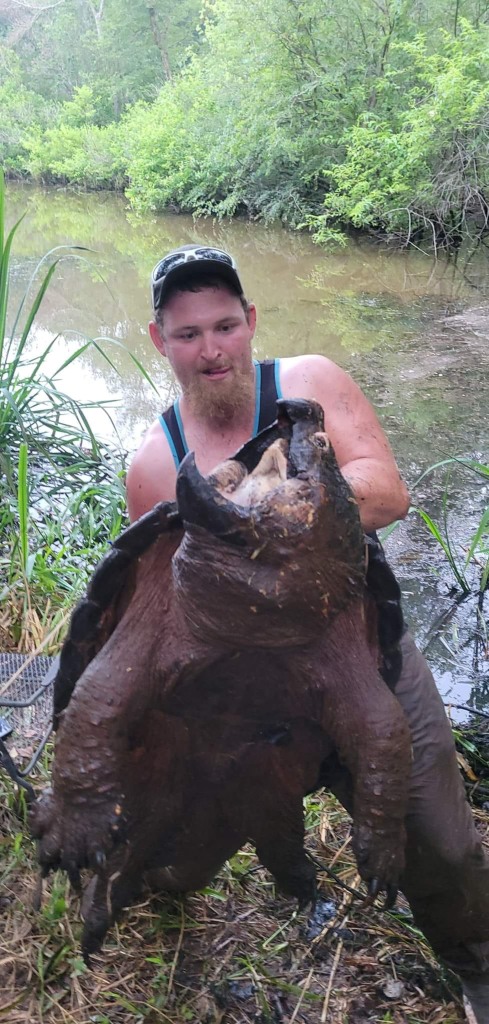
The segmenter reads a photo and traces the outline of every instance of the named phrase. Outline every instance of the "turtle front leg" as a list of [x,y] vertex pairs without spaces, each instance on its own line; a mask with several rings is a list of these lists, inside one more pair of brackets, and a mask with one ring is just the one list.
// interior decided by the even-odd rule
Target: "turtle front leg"
[[353,785],[353,847],[360,875],[369,887],[369,900],[373,900],[383,889],[386,893],[386,903],[392,906],[404,867],[406,838],[405,825],[411,769],[411,739],[407,721],[401,707],[379,674],[370,647],[361,638],[362,621],[346,612],[337,617],[327,636],[318,642],[310,662],[301,664],[310,678],[309,697],[323,705],[319,715],[324,731],[331,737],[341,762],[349,770]]
[[88,668],[68,708],[63,714],[56,742],[52,786],[42,794],[31,810],[31,831],[38,844],[38,856],[43,874],[59,867],[66,870],[74,887],[78,887],[79,870],[87,867],[96,871],[103,865],[115,846],[124,838],[126,816],[124,776],[121,766],[128,760],[126,720],[121,710],[122,697],[113,697],[108,686],[102,687],[105,680],[103,673],[97,674],[95,659]]
[[400,877],[404,869],[406,837],[405,822],[411,764],[411,751],[409,730],[395,699],[388,691],[388,699],[376,713],[362,717],[363,735],[357,750],[344,752],[343,757],[351,771],[353,780],[353,828],[352,845],[361,877],[368,884],[369,902],[373,902],[378,894],[386,890],[386,909],[394,904]]

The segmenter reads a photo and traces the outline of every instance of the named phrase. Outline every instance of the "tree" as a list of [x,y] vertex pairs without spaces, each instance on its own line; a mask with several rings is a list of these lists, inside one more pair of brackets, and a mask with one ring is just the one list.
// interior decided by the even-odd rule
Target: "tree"
[[[45,97],[62,100],[69,99],[75,89],[82,85],[90,85],[100,98],[100,120],[117,118],[128,103],[155,97],[159,89],[185,62],[188,48],[198,42],[197,25],[201,0],[179,0],[177,5],[171,0],[87,0],[55,0],[50,4],[37,0],[22,0],[22,6],[12,8],[12,0],[8,0],[12,27],[21,18],[24,31],[15,38],[15,48],[23,66],[29,69],[29,76],[33,88]],[[2,15],[2,4],[7,6],[7,0],[0,0],[0,19]],[[16,16],[17,9],[25,13]]]

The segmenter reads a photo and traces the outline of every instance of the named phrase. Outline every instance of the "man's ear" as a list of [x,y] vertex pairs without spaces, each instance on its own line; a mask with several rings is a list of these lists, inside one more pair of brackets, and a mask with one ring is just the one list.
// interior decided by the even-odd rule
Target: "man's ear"
[[250,328],[252,332],[252,336],[254,335],[256,327],[257,316],[256,307],[253,303],[249,303],[248,308],[247,317],[247,321]]
[[162,356],[167,357],[166,346],[162,336],[160,328],[156,321],[150,321],[149,326],[149,333],[152,341],[156,348]]

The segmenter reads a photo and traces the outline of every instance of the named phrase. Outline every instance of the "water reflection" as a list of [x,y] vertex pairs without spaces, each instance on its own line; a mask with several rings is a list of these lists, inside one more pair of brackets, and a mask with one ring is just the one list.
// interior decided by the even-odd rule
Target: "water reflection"
[[[8,185],[8,216],[12,222],[27,211],[17,237],[12,290],[14,299],[22,294],[41,256],[56,246],[84,245],[88,251],[62,255],[55,276],[42,305],[32,344],[40,352],[55,333],[61,332],[51,355],[50,369],[55,370],[87,336],[109,339],[101,345],[113,365],[93,345],[61,374],[62,387],[76,398],[99,403],[92,415],[93,426],[102,437],[117,431],[124,449],[134,450],[148,422],[174,398],[175,388],[168,365],[153,348],[146,333],[150,307],[148,282],[152,266],[165,251],[179,244],[198,241],[230,249],[237,258],[247,293],[259,308],[256,356],[281,356],[307,352],[322,352],[350,371],[377,408],[403,472],[411,487],[423,470],[446,454],[471,455],[488,462],[488,405],[489,275],[485,253],[461,254],[457,260],[432,260],[417,251],[395,252],[363,242],[352,242],[346,250],[322,254],[306,235],[244,222],[219,223],[171,215],[138,217],[120,197],[109,194],[73,194],[62,189],[40,190],[27,186]],[[467,605],[448,620],[437,638],[429,639],[430,624],[451,605],[450,584],[438,551],[413,516],[390,538],[388,545],[405,591],[409,618],[418,637],[431,645],[428,652],[443,692],[453,690],[463,704],[473,689],[474,675],[470,652],[463,654],[461,637],[470,636],[472,617]],[[459,553],[488,500],[482,480],[465,472],[450,483],[449,526]],[[442,507],[444,475],[426,479],[414,498],[436,516]],[[159,390],[156,396],[131,362],[130,351],[143,363]],[[480,659],[477,671],[479,700],[488,663]],[[457,319],[452,315],[479,305],[479,317]]]

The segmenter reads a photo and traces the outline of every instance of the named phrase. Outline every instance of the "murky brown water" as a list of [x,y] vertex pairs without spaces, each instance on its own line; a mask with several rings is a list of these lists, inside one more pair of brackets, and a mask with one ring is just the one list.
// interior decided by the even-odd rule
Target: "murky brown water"
[[[353,375],[376,407],[410,487],[429,466],[449,455],[472,456],[489,463],[489,263],[485,252],[437,262],[417,251],[397,252],[362,241],[327,255],[314,246],[309,236],[242,222],[219,223],[169,215],[137,217],[121,198],[110,194],[82,194],[9,185],[7,196],[9,222],[28,211],[17,236],[12,287],[13,297],[21,295],[42,255],[57,245],[80,245],[92,250],[75,256],[64,253],[35,325],[34,343],[40,350],[59,332],[51,365],[53,370],[87,336],[102,336],[116,343],[103,345],[117,369],[113,370],[93,348],[63,372],[61,385],[78,399],[97,401],[100,407],[92,418],[99,435],[114,432],[102,409],[109,408],[123,447],[133,451],[149,421],[175,394],[167,363],[158,356],[147,336],[150,268],[172,246],[192,241],[216,244],[232,251],[238,261],[248,297],[257,303],[259,318],[255,352],[260,358],[319,351],[335,360]],[[386,542],[404,589],[408,616],[419,641],[429,643],[428,653],[443,693],[464,704],[472,696],[479,706],[489,699],[489,665],[484,623],[471,602],[465,602],[432,641],[430,629],[438,616],[452,608],[451,579],[436,545],[431,541],[414,513]],[[463,561],[465,547],[486,503],[489,482],[465,472],[449,482],[449,529],[457,555]],[[414,489],[413,498],[441,521],[443,513],[444,471]],[[154,394],[131,362],[128,351],[137,355],[157,385],[160,395]],[[478,620],[482,641],[474,664],[473,628]],[[468,318],[464,312],[475,307],[480,311]]]

